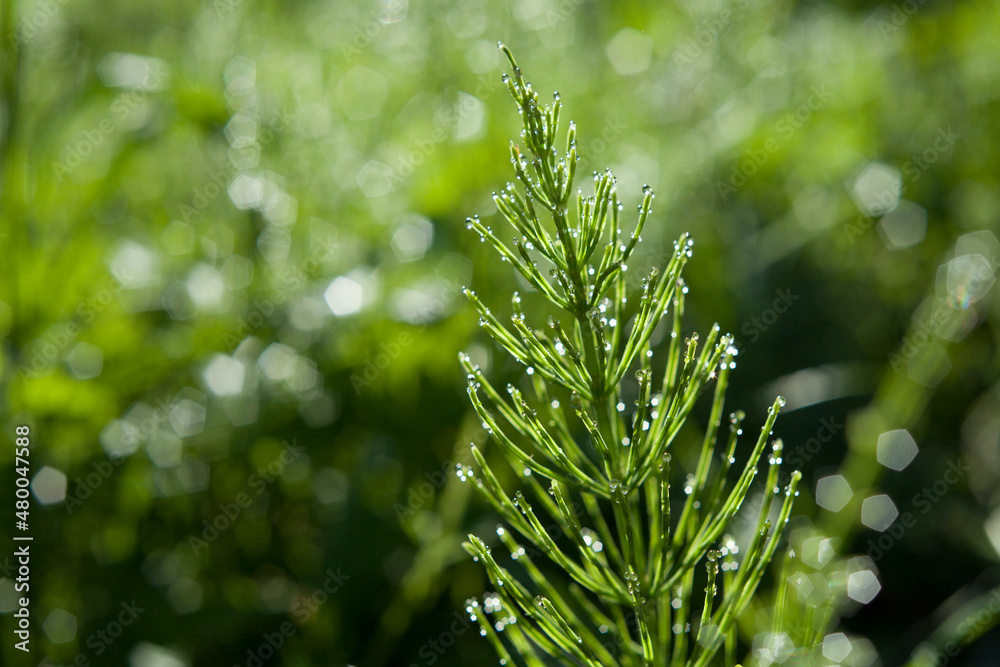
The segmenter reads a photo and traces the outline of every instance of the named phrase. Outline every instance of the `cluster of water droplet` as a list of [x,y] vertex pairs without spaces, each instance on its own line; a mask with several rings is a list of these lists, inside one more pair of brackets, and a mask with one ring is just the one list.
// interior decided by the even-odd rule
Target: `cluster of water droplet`
[[475,478],[475,472],[473,468],[464,465],[460,463],[456,463],[455,467],[456,469],[456,475],[462,483]]
[[723,560],[720,566],[722,571],[736,571],[739,567],[739,563],[734,559],[740,550],[734,539],[729,535],[723,536],[723,544],[718,551],[719,554]]
[[603,544],[596,533],[585,527],[583,527],[580,532],[584,543],[596,552],[600,553],[603,549]]

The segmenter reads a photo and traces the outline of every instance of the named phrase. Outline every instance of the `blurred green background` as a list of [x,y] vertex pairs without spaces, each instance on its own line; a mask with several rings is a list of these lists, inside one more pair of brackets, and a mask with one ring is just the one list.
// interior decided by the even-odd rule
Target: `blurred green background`
[[[853,642],[843,664],[900,664],[966,602],[1000,584],[1000,320],[994,278],[1000,262],[1000,10],[996,2],[597,2],[590,0],[452,0],[356,2],[2,0],[0,123],[0,321],[4,442],[24,423],[32,427],[33,647],[28,661],[12,645],[16,599],[7,538],[0,584],[2,664],[174,667],[209,665],[495,665],[490,647],[464,623],[464,601],[489,583],[458,545],[465,533],[492,534],[496,518],[451,473],[481,432],[470,415],[456,352],[464,348],[501,383],[522,372],[482,335],[460,289],[467,284],[500,310],[521,283],[462,223],[467,215],[494,216],[490,193],[511,178],[507,150],[520,122],[503,85],[498,39],[508,44],[541,94],[557,90],[579,130],[583,174],[611,165],[629,211],[647,182],[659,195],[634,277],[663,262],[679,233],[693,233],[687,329],[705,331],[714,321],[738,336],[741,353],[727,405],[746,409],[751,433],[777,392],[790,400],[775,432],[786,440],[786,462],[805,471],[795,527],[829,536],[839,559],[867,553],[881,589],[868,605],[845,603],[839,627]],[[975,643],[943,664],[995,665],[1000,646],[995,609],[947,635]],[[0,451],[0,488],[14,489],[13,446]],[[767,643],[750,621],[744,635],[748,651]],[[13,503],[3,502],[0,535],[12,533]]]

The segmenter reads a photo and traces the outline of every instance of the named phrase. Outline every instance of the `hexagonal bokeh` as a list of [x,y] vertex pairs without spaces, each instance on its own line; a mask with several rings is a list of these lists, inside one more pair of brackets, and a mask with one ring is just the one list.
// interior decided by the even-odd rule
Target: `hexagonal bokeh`
[[878,230],[886,246],[891,249],[903,249],[911,247],[919,243],[924,239],[927,229],[927,213],[924,208],[910,201],[902,200],[897,207],[882,217],[878,224]]
[[795,589],[798,600],[804,604],[814,607],[822,605],[828,598],[830,594],[830,585],[826,577],[818,572],[810,574],[799,573],[789,580]]
[[606,55],[614,68],[620,75],[627,75],[645,71],[649,67],[653,52],[653,41],[649,36],[632,28],[623,28],[611,39],[606,48]]
[[965,308],[979,300],[990,290],[995,281],[995,276],[990,262],[984,255],[976,254],[958,256],[948,262],[945,277],[946,290],[951,297],[954,305],[960,308]]
[[264,185],[263,180],[259,177],[244,173],[240,173],[229,184],[227,190],[229,196],[234,205],[241,210],[247,210],[255,208],[259,206],[262,200],[263,190]]
[[346,276],[340,276],[333,280],[324,293],[324,298],[334,315],[341,316],[353,314],[361,309],[364,301],[364,293],[363,286],[356,281]]
[[40,469],[31,482],[31,489],[35,496],[41,504],[46,505],[62,502],[65,498],[67,490],[67,476],[62,472],[49,466],[45,466]]
[[176,465],[182,461],[183,453],[183,444],[180,438],[164,430],[160,430],[155,435],[147,441],[146,446],[147,453],[151,461],[158,467],[168,467]]
[[912,380],[926,387],[933,387],[938,385],[950,371],[952,367],[952,363],[946,351],[942,345],[935,341],[917,347],[910,356],[907,363],[907,376]]
[[343,113],[352,121],[366,120],[378,116],[386,99],[389,88],[389,82],[385,75],[377,71],[356,64],[341,77],[337,86],[339,99],[343,105]]
[[701,627],[697,635],[697,640],[700,645],[708,649],[713,650],[717,648],[722,642],[724,636],[720,631],[719,626],[714,624],[709,623]]
[[44,632],[51,642],[55,644],[62,644],[70,642],[76,637],[77,629],[77,618],[72,614],[62,609],[56,608],[48,615],[42,625]]
[[898,510],[889,496],[884,494],[880,494],[865,499],[862,504],[861,518],[863,524],[872,529],[882,532],[889,528],[899,515]]
[[423,258],[433,239],[433,224],[425,218],[418,216],[410,216],[402,223],[393,235],[390,242],[392,250],[400,262],[409,262]]
[[907,467],[917,455],[919,449],[912,437],[905,428],[886,432],[880,435],[877,446],[877,459],[880,464],[893,470],[901,471]]
[[67,364],[75,377],[81,380],[94,378],[100,375],[103,365],[103,353],[101,349],[87,342],[80,342],[71,350],[66,359]]
[[356,179],[359,187],[366,197],[372,198],[384,196],[392,190],[392,182],[394,173],[391,167],[382,162],[372,159],[360,168],[357,174]]
[[897,208],[902,187],[902,175],[897,169],[878,162],[873,162],[866,165],[859,173],[851,189],[850,193],[855,203],[862,212],[872,216],[882,215]]
[[825,636],[822,646],[822,650],[823,656],[827,659],[837,663],[843,662],[851,651],[852,647],[851,642],[844,633],[835,633]]
[[204,429],[207,397],[202,393],[190,387],[186,387],[175,396],[172,409],[169,418],[170,423],[176,433],[183,438],[198,434]]
[[758,633],[753,640],[753,652],[761,664],[783,663],[790,658],[795,649],[795,645],[787,633]]
[[486,25],[486,16],[485,7],[477,2],[458,2],[445,16],[445,20],[457,39],[466,39],[478,36],[482,33]]
[[850,574],[848,577],[847,588],[848,596],[852,599],[862,604],[868,604],[879,593],[881,586],[875,573],[870,570],[863,570]]
[[807,539],[803,542],[801,555],[802,561],[816,569],[821,569],[836,555],[836,551],[833,538],[828,538],[821,536],[816,536]]
[[232,289],[243,289],[251,285],[253,277],[253,270],[254,266],[251,260],[243,256],[234,254],[230,256],[222,266],[221,273],[226,286]]
[[193,227],[184,222],[177,220],[173,220],[164,229],[159,236],[162,247],[172,256],[180,256],[189,253],[193,248],[197,235]]
[[255,117],[242,113],[237,113],[231,119],[224,128],[224,134],[230,144],[234,147],[239,148],[247,146],[255,142],[257,138],[258,123]]
[[188,662],[179,654],[172,650],[144,641],[136,645],[128,655],[128,667],[188,667]]
[[816,500],[817,504],[826,509],[833,512],[838,512],[849,502],[852,496],[853,492],[847,480],[842,475],[832,475],[822,478],[817,482],[816,493]]
[[227,65],[224,71],[223,78],[228,92],[233,95],[244,95],[250,93],[255,89],[256,71],[256,67],[254,62],[242,56],[235,56]]
[[223,277],[217,269],[204,263],[198,263],[190,272],[185,283],[190,301],[204,312],[216,312],[225,304],[226,292],[226,287]]
[[298,355],[295,349],[280,343],[271,343],[260,355],[257,363],[265,377],[272,382],[278,382],[290,379],[296,373]]
[[212,392],[219,396],[226,396],[239,394],[243,389],[245,370],[241,362],[229,356],[217,354],[204,370],[203,375],[205,383]]
[[983,230],[962,235],[955,243],[955,257],[979,254],[987,260],[992,271],[996,271],[1000,266],[1000,243],[992,232]]

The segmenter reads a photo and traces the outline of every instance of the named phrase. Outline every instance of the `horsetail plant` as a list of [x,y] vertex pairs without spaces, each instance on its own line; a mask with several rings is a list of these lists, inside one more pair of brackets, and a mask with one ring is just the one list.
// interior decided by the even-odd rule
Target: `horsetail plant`
[[[466,220],[542,297],[565,313],[564,321],[550,316],[543,331],[523,313],[517,292],[509,328],[470,290],[465,290],[492,339],[525,366],[532,394],[508,383],[504,397],[465,353],[459,358],[467,373],[469,397],[484,426],[526,488],[510,496],[478,447],[471,445],[476,468],[458,465],[459,478],[470,481],[507,524],[497,526],[498,541],[519,567],[516,577],[483,539],[472,534],[463,546],[484,567],[496,591],[468,601],[468,611],[505,664],[642,665],[707,666],[721,650],[725,665],[733,666],[737,648],[736,622],[747,607],[777,547],[801,474],[794,472],[777,506],[781,441],[772,442],[764,494],[750,543],[741,549],[725,531],[748,494],[783,399],[777,397],[743,468],[734,470],[743,412],[732,413],[722,430],[724,396],[737,353],[732,336],[714,326],[702,342],[696,333],[682,341],[682,319],[687,291],[680,272],[692,254],[692,239],[682,234],[663,270],[651,270],[637,297],[629,292],[627,266],[651,214],[654,194],[645,186],[634,232],[624,236],[619,224],[622,209],[611,170],[594,174],[594,195],[574,191],[578,156],[575,124],[569,123],[565,154],[555,149],[561,109],[558,92],[551,104],[542,105],[508,49],[500,44],[514,75],[502,75],[522,117],[521,146],[511,142],[511,158],[517,180],[492,198],[517,235],[510,246],[476,216]],[[707,428],[696,452],[671,452],[672,446],[702,391],[715,383]],[[654,333],[663,319],[670,332],[663,362],[652,352]],[[671,462],[691,460],[680,494],[670,492],[680,473]],[[535,557],[543,554],[563,573],[546,574]]]

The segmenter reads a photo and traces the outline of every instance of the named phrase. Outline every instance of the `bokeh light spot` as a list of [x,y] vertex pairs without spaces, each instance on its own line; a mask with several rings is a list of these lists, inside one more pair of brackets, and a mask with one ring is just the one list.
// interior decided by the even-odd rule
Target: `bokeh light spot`
[[902,176],[898,170],[880,163],[875,162],[867,164],[860,172],[852,185],[851,195],[859,209],[864,213],[871,216],[882,215],[896,208],[902,189]]
[[921,242],[925,238],[927,229],[927,213],[924,208],[912,202],[904,200],[899,203],[897,207],[882,217],[878,224],[878,230],[886,246],[891,249],[903,249],[911,247]]
[[884,494],[880,494],[865,499],[862,504],[861,517],[864,525],[874,530],[882,532],[889,528],[899,515],[898,510],[890,497]]
[[843,633],[836,633],[825,636],[822,645],[822,652],[824,657],[834,662],[838,663],[843,662],[851,651],[851,643],[847,636]]
[[334,315],[339,317],[348,315],[358,312],[363,304],[364,295],[362,285],[356,281],[346,276],[340,276],[332,281],[324,294],[324,298]]
[[918,454],[918,448],[912,436],[904,428],[883,433],[879,436],[876,453],[878,462],[884,466],[893,470],[900,471],[906,468]]
[[56,608],[47,616],[42,625],[44,631],[49,640],[54,644],[62,644],[70,642],[76,637],[78,623],[76,616],[62,609]]
[[852,599],[862,604],[868,604],[879,593],[881,586],[875,573],[870,570],[864,570],[852,573],[848,576],[847,587],[848,596]]
[[82,380],[94,378],[100,375],[103,367],[103,353],[101,349],[87,342],[81,342],[74,346],[68,355],[66,361],[70,370],[76,378]]
[[849,502],[853,494],[853,492],[847,480],[841,475],[831,475],[818,480],[816,488],[816,500],[817,504],[826,509],[833,512],[838,512]]
[[31,489],[35,496],[41,504],[46,505],[62,502],[65,498],[67,490],[67,476],[62,472],[49,466],[45,466],[40,469],[31,482]]
[[393,235],[390,243],[393,251],[400,262],[409,262],[422,259],[432,243],[434,229],[432,223],[425,218],[418,216],[411,216],[403,221],[403,222]]
[[956,257],[947,263],[946,286],[948,294],[952,297],[954,305],[960,308],[965,308],[981,299],[993,286],[995,279],[991,264],[987,258],[980,254],[973,254]]
[[606,48],[607,57],[616,71],[622,75],[636,74],[649,68],[652,57],[652,40],[648,35],[631,28],[623,28],[611,39]]
[[373,198],[383,196],[390,192],[392,188],[393,171],[391,167],[377,160],[370,160],[358,171],[356,179],[359,187],[366,197]]
[[206,367],[203,373],[204,380],[208,388],[215,394],[219,396],[229,396],[239,394],[243,388],[245,373],[244,365],[232,357],[224,355],[216,355]]
[[146,642],[141,642],[129,653],[129,667],[188,667],[190,663],[179,654],[157,645]]

